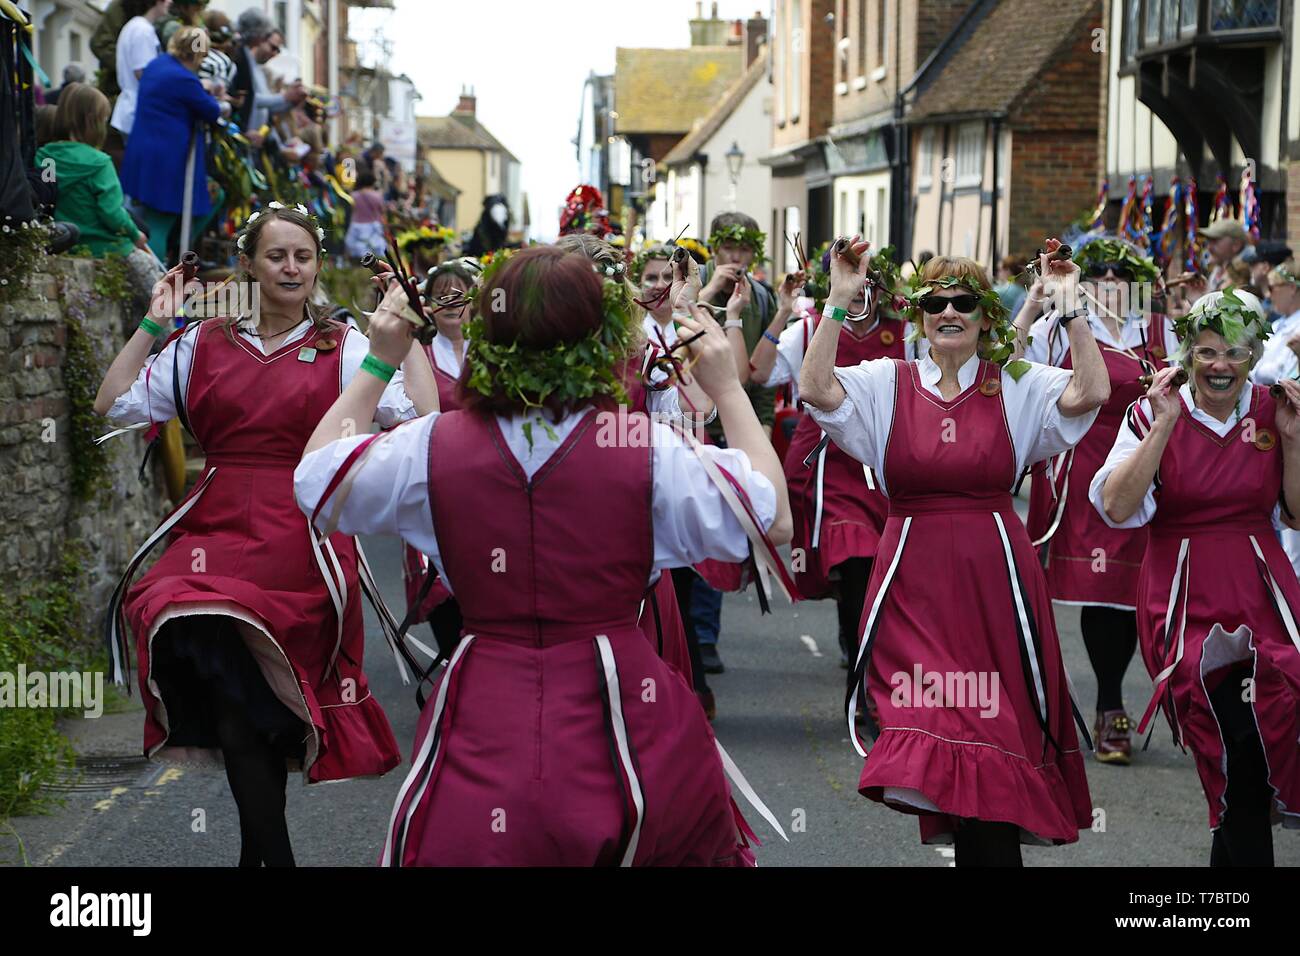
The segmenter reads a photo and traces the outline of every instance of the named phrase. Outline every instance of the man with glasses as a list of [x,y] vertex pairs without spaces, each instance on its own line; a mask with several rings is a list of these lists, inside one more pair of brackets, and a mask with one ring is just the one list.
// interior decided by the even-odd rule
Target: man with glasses
[[264,136],[260,131],[273,116],[291,109],[304,101],[307,94],[300,81],[290,84],[281,95],[272,92],[262,66],[284,50],[284,36],[265,14],[256,9],[249,9],[239,16],[236,25],[242,41],[233,58],[236,65],[236,75],[230,91],[233,95],[244,94],[244,105],[235,113],[236,120],[255,148],[262,148]]

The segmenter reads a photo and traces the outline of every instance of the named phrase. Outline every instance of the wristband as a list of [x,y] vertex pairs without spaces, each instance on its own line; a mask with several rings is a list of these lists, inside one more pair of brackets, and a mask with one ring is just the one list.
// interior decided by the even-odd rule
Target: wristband
[[390,382],[397,370],[392,366],[379,359],[369,352],[361,362],[360,369],[370,373],[386,383]]
[[779,346],[780,342],[779,338],[773,335],[770,331],[764,330],[764,331],[762,336],[774,344]]
[[828,304],[822,309],[822,316],[831,320],[842,323],[848,314],[846,308],[833,307]]
[[1087,309],[1077,309],[1061,315],[1059,320],[1061,325],[1067,325],[1076,318],[1087,315]]
[[734,319],[728,319],[723,325],[723,329],[726,330],[735,328],[739,329],[743,329],[743,320],[738,318]]
[[163,332],[163,327],[147,316],[140,321],[139,328],[156,338]]

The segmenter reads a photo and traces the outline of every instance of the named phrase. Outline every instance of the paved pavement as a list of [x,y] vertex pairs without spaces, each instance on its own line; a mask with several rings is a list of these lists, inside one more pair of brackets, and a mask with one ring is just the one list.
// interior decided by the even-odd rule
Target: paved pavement
[[[952,852],[919,844],[916,820],[865,800],[855,790],[861,763],[850,745],[842,711],[843,671],[839,666],[834,607],[830,602],[803,603],[793,608],[779,599],[772,615],[762,617],[752,593],[725,597],[721,649],[727,672],[710,679],[718,699],[717,735],[791,835],[785,844],[754,812],[746,814],[766,845],[758,851],[760,865],[861,865],[948,866]],[[24,854],[33,864],[68,866],[139,865],[231,865],[238,859],[238,820],[223,772],[148,763],[138,759],[142,718],[139,710],[71,724],[70,729],[88,764],[79,789],[67,792],[65,806],[51,815],[14,819],[22,850],[11,835],[0,835],[0,863],[14,864]],[[1030,866],[1206,865],[1210,840],[1205,805],[1191,760],[1172,745],[1162,722],[1149,748],[1128,768],[1087,763],[1094,805],[1104,812],[1105,832],[1084,832],[1078,844],[1059,848],[1024,848]],[[383,778],[303,787],[291,777],[288,795],[289,827],[299,865],[369,865],[377,859],[393,800],[404,774],[400,769]],[[417,716],[412,691],[402,687],[368,607],[367,671],[375,694],[388,714],[407,758]],[[1078,632],[1078,609],[1059,608],[1057,615],[1067,662],[1085,709],[1096,690]],[[401,607],[398,548],[392,539],[374,539],[364,544],[393,608]],[[1151,683],[1137,660],[1126,681],[1126,700],[1133,710],[1145,703]],[[1275,829],[1278,865],[1300,865],[1300,838]]]

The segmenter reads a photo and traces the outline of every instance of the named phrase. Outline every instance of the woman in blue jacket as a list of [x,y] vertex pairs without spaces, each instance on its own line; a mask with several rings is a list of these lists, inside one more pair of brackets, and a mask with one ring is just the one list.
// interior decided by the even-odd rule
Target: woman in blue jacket
[[167,261],[168,240],[183,209],[187,147],[194,131],[196,154],[192,185],[192,215],[196,226],[201,226],[209,217],[213,207],[207,188],[205,124],[220,118],[224,106],[204,89],[196,74],[210,46],[204,29],[184,26],[171,36],[166,53],[155,58],[145,69],[140,79],[135,122],[127,147],[120,175],[123,191],[139,204],[149,232],[149,244],[160,260]]

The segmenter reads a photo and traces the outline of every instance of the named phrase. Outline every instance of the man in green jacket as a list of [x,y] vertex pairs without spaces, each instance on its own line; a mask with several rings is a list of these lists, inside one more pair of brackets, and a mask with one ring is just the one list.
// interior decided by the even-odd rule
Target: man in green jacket
[[112,97],[120,93],[116,77],[116,47],[118,36],[129,18],[125,6],[124,0],[113,0],[104,12],[89,44],[100,65],[96,81],[99,88],[107,96]]

